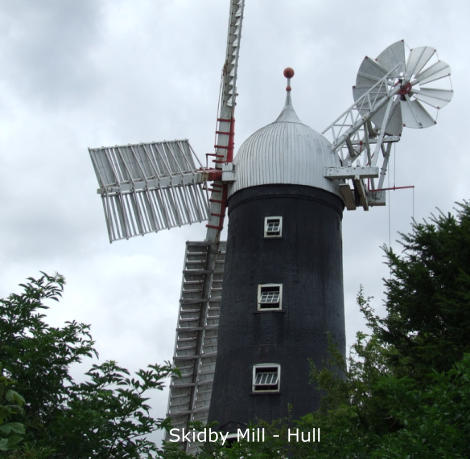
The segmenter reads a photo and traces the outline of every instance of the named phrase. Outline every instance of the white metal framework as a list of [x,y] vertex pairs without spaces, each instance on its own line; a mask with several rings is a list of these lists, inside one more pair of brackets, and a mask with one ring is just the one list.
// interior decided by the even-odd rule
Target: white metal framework
[[[388,165],[392,143],[400,140],[403,127],[424,128],[435,124],[437,115],[431,116],[429,109],[439,110],[451,100],[453,92],[450,86],[450,67],[438,58],[435,48],[423,47],[412,49],[406,59],[405,45],[403,40],[393,44],[387,48],[374,60],[366,57],[361,64],[353,91],[355,103],[323,131],[340,158],[341,167],[327,168],[324,177],[340,181],[340,190],[348,209],[353,210],[360,204],[365,210],[374,205],[385,205],[385,196],[383,185]],[[440,87],[429,88],[425,85],[437,82]],[[347,178],[352,181],[354,192],[346,182]]]
[[282,225],[283,221],[282,216],[269,216],[265,217],[264,224],[264,238],[278,238],[282,237]]
[[261,311],[274,310],[282,310],[282,284],[258,284],[258,293],[257,310]]
[[[218,246],[205,242],[187,242],[184,267],[174,354],[174,362],[181,372],[181,377],[172,377],[168,407],[168,415],[171,419],[174,427],[180,428],[187,427],[189,422],[197,421],[206,422],[207,418],[212,388],[217,349],[217,336],[221,297],[225,251],[225,242],[220,242]],[[211,271],[209,264],[210,252],[215,249],[215,269]],[[212,280],[210,289],[206,292],[208,277]]]
[[194,160],[195,156],[187,139],[168,142],[161,142],[89,149],[90,154],[100,188],[97,191],[101,194],[110,242],[122,239],[196,222],[208,220],[208,206],[207,197],[201,185],[206,179],[204,172],[197,170]]
[[275,393],[280,391],[281,368],[279,364],[271,363],[264,363],[262,364],[257,364],[253,366],[252,387],[252,393]]

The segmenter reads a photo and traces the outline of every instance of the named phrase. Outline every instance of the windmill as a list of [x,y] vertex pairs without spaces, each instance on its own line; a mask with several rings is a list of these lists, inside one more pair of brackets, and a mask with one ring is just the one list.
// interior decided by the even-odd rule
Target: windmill
[[[415,48],[407,53],[403,40],[392,44],[375,59],[365,58],[360,66],[353,92],[354,103],[320,134],[301,122],[292,106],[290,82],[295,73],[289,67],[283,72],[288,81],[285,105],[275,122],[258,130],[243,143],[234,159],[234,118],[237,70],[244,4],[244,0],[231,0],[226,55],[223,71],[212,168],[196,166],[197,158],[187,140],[182,140],[89,149],[99,186],[110,242],[195,222],[208,221],[205,240],[186,244],[174,356],[175,365],[181,370],[181,377],[171,381],[168,412],[175,428],[184,428],[192,421],[218,420],[222,428],[231,431],[257,418],[271,419],[286,416],[289,403],[299,415],[318,406],[318,396],[306,383],[308,376],[307,356],[320,363],[326,352],[328,331],[344,351],[344,322],[341,221],[344,207],[351,210],[386,204],[384,184],[392,144],[400,139],[403,127],[422,128],[435,124],[436,116],[429,108],[437,110],[451,100],[450,69],[430,47]],[[227,206],[230,214],[227,242],[219,240]]]

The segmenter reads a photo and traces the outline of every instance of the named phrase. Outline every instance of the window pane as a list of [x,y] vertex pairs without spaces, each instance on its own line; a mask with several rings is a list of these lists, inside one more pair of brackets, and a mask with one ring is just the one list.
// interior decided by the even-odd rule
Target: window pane
[[270,368],[266,369],[257,369],[256,374],[255,385],[260,386],[269,386],[276,385],[278,380],[278,373],[277,369]]
[[268,221],[267,228],[267,232],[270,233],[279,233],[280,222],[278,221]]
[[269,304],[275,303],[279,303],[279,289],[276,290],[278,291],[263,291],[262,289],[261,298],[261,303],[271,303]]

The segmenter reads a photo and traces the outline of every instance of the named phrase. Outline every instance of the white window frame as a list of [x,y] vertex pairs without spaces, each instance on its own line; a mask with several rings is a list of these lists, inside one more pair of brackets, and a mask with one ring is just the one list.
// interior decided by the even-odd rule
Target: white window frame
[[[264,237],[267,238],[280,238],[282,237],[283,217],[281,216],[266,216],[264,220]],[[274,219],[279,219],[279,234],[270,234],[268,231],[268,224],[269,220],[273,220]]]
[[[257,311],[275,311],[282,310],[282,304],[283,284],[278,284],[271,283],[267,284],[258,284]],[[279,289],[279,298],[277,303],[264,302],[262,300],[262,292],[263,288],[272,288],[277,286]]]
[[[280,391],[281,372],[281,368],[280,364],[272,363],[262,363],[253,365],[252,384],[252,393],[279,393]],[[265,384],[265,386],[270,388],[264,389],[262,388],[263,386],[262,384],[256,384],[257,370],[270,369],[276,369],[277,373],[276,387],[272,388],[273,385],[269,385]]]

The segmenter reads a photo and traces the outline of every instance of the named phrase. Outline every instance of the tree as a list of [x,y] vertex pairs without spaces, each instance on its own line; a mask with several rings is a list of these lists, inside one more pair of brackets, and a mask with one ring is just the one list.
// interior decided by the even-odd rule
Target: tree
[[0,300],[0,448],[23,457],[95,457],[112,458],[139,457],[142,453],[150,457],[157,454],[157,446],[146,436],[161,426],[162,421],[150,416],[147,393],[151,390],[163,388],[163,379],[175,371],[170,365],[149,365],[146,370],[139,370],[132,377],[128,370],[111,361],[92,365],[86,375],[88,379],[79,383],[73,380],[69,372],[70,365],[96,355],[89,325],[72,321],[61,327],[52,327],[46,323],[44,311],[48,309],[51,300],[58,301],[63,291],[64,279],[61,275],[51,276],[44,273],[38,279],[29,278],[27,283],[21,284],[22,292]]
[[429,220],[419,224],[414,222],[411,234],[402,235],[403,255],[399,255],[390,249],[385,249],[391,271],[391,278],[385,281],[387,299],[386,304],[387,314],[385,318],[374,323],[375,331],[378,337],[391,348],[387,356],[389,365],[400,374],[412,374],[417,378],[424,377],[432,367],[436,371],[448,370],[454,363],[462,358],[464,352],[470,352],[470,207],[468,202],[459,205],[456,215],[440,213]]

